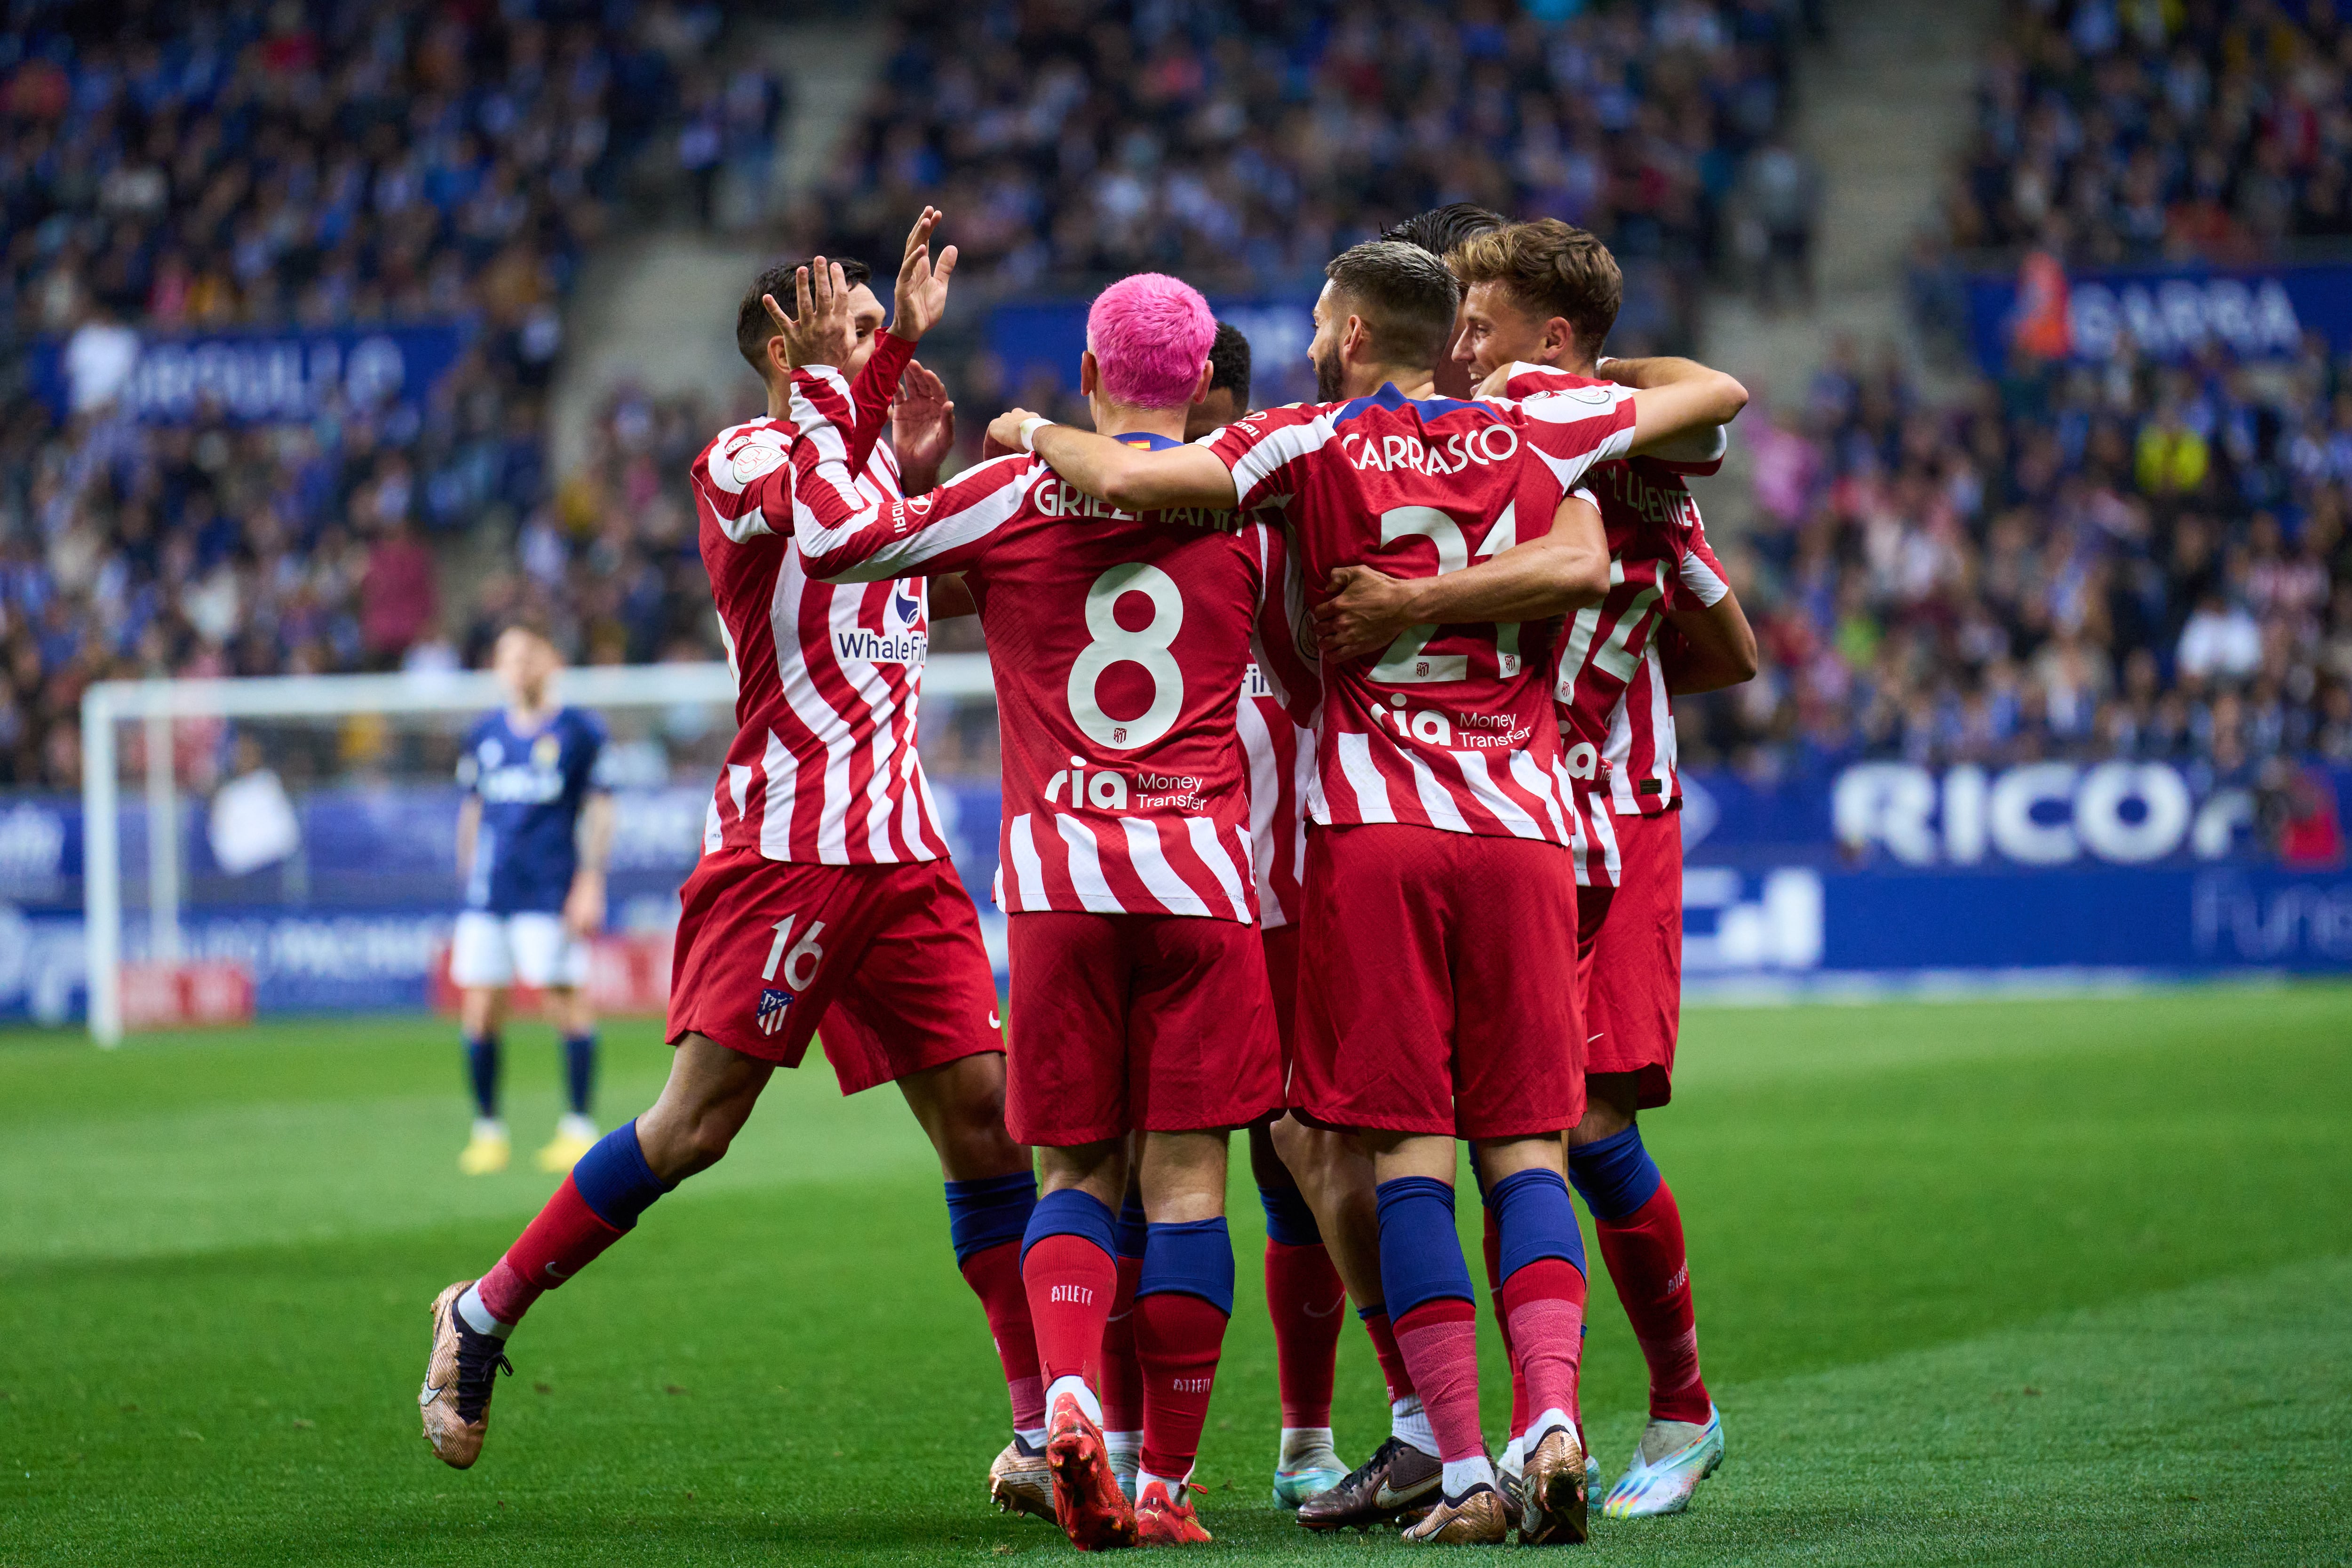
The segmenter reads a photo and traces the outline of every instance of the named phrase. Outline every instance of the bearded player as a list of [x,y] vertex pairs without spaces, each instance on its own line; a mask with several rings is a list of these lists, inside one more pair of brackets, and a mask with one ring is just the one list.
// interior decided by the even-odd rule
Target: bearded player
[[[1277,690],[1314,680],[1296,654],[1280,531],[1233,509],[1113,511],[1025,453],[987,460],[931,494],[878,505],[843,481],[856,418],[838,374],[822,368],[840,303],[820,258],[791,334],[812,368],[794,378],[793,408],[806,437],[797,451],[796,537],[812,571],[836,581],[963,572],[993,649],[1005,765],[1000,901],[1008,916],[1013,1016],[1006,1118],[1015,1136],[1038,1146],[1045,1186],[1027,1231],[1024,1268],[1047,1390],[1050,1458],[1061,1524],[1080,1548],[1207,1542],[1186,1493],[1232,1305],[1234,1264],[1223,1211],[1228,1134],[1280,1109],[1280,1060],[1252,896],[1249,782],[1234,718],[1252,655]],[[1175,279],[1143,273],[1109,287],[1092,304],[1079,376],[1097,428],[1125,447],[1171,448],[1207,383],[1214,322],[1199,294]],[[1132,1302],[1142,1389],[1140,1466],[1130,1506],[1102,1439],[1099,1366],[1118,1284],[1113,1208],[1126,1190],[1133,1148],[1147,1231]]]
[[[1308,1121],[1355,1133],[1373,1154],[1382,1295],[1444,1461],[1435,1505],[1405,1532],[1410,1542],[1498,1542],[1510,1525],[1478,1427],[1475,1309],[1452,1215],[1456,1137],[1468,1138],[1493,1183],[1505,1240],[1505,1295],[1528,1376],[1544,1402],[1519,1529],[1529,1542],[1582,1538],[1585,1467],[1573,1416],[1583,1299],[1581,1245],[1564,1179],[1561,1135],[1582,1116],[1581,1037],[1574,993],[1519,957],[1573,942],[1576,890],[1568,854],[1574,809],[1549,701],[1559,616],[1606,594],[1605,545],[1595,511],[1568,493],[1591,463],[1734,413],[1746,395],[1731,379],[1703,372],[1655,392],[1612,389],[1580,410],[1433,399],[1433,369],[1454,335],[1458,290],[1441,261],[1408,245],[1374,241],[1335,258],[1317,308],[1313,358],[1324,402],[1253,415],[1203,446],[1143,453],[1013,410],[990,433],[1034,450],[1079,489],[1124,510],[1266,503],[1284,496],[1306,580],[1337,589],[1366,561],[1414,577],[1422,616],[1390,647],[1339,665],[1325,658],[1302,939],[1298,1050],[1290,1102]],[[1494,558],[1474,595],[1451,592],[1445,577],[1483,556]]]
[[[1721,460],[1719,438],[1595,467],[1586,484],[1603,518],[1612,563],[1611,594],[1570,623],[1557,694],[1569,773],[1577,781],[1590,837],[1580,856],[1580,966],[1588,1029],[1587,1113],[1570,1137],[1569,1174],[1591,1213],[1609,1272],[1649,1365],[1650,1417],[1634,1455],[1602,1507],[1609,1518],[1643,1517],[1679,1511],[1724,1455],[1723,1427],[1700,1375],[1688,1268],[1675,1200],[1642,1143],[1635,1113],[1667,1102],[1679,1011],[1681,847],[1670,695],[1736,684],[1755,673],[1756,641],[1706,541],[1684,475],[1712,472]],[[1469,376],[1513,399],[1588,395],[1601,385],[1595,359],[1622,300],[1622,276],[1607,247],[1584,230],[1550,219],[1493,229],[1461,240],[1448,260],[1465,290],[1455,356]],[[1389,632],[1404,612],[1374,616],[1370,607],[1382,586],[1367,574],[1350,584],[1349,611],[1365,616],[1359,634],[1369,642]],[[1640,362],[1611,361],[1610,374],[1637,382],[1652,371]],[[1503,1467],[1510,1472],[1525,1449],[1518,1410]],[[1675,643],[1662,665],[1659,635],[1671,627]]]
[[[1029,1157],[1003,1127],[1003,1062],[993,981],[970,899],[956,878],[915,749],[915,711],[929,619],[923,578],[832,587],[811,578],[791,539],[797,427],[787,418],[791,370],[762,300],[793,277],[774,268],[754,282],[737,314],[738,347],[768,385],[769,416],[723,430],[693,463],[701,542],[739,689],[739,725],[709,816],[702,858],[682,891],[668,1028],[676,1051],[668,1081],[652,1109],[597,1142],[500,1261],[478,1279],[454,1283],[438,1297],[422,1405],[425,1434],[443,1461],[463,1469],[478,1458],[508,1336],[540,1295],[576,1275],[679,1182],[720,1160],[776,1068],[798,1066],[818,1027],[845,1094],[895,1080],[940,1157],[958,1264],[985,1309],[1009,1384],[1016,1436],[991,1473],[998,1500],[1050,1514],[1042,1398],[1018,1247],[1035,1200]],[[940,317],[955,258],[951,246],[932,264],[928,241],[938,215],[928,208],[908,238],[889,332],[863,278],[849,292],[857,430],[845,458],[858,491],[877,502],[899,495],[898,459],[933,468],[953,437],[935,377],[915,377],[894,421],[900,454],[877,439],[916,342]]]

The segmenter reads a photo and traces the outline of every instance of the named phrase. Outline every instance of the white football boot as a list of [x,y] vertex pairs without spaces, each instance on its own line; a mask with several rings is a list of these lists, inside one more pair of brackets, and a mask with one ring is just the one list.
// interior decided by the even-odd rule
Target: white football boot
[[1711,1405],[1708,1421],[1703,1426],[1688,1423],[1652,1421],[1645,1427],[1629,1468],[1609,1490],[1601,1510],[1605,1519],[1621,1520],[1659,1516],[1685,1510],[1700,1482],[1715,1472],[1723,1462],[1726,1447],[1720,1412]]

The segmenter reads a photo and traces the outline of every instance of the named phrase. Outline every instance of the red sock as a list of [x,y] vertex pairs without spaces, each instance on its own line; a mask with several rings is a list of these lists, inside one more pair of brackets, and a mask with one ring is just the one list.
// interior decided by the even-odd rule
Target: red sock
[[1700,1373],[1694,1310],[1680,1213],[1668,1186],[1662,1182],[1646,1204],[1632,1215],[1614,1221],[1595,1221],[1599,1245],[1620,1300],[1636,1334],[1650,1371],[1650,1413],[1653,1419],[1704,1424],[1712,1405]]
[[1229,1315],[1200,1296],[1163,1290],[1135,1301],[1136,1347],[1142,1372],[1143,1417],[1139,1468],[1145,1473],[1172,1480],[1188,1477],[1195,1462]]
[[983,1308],[1006,1380],[1015,1431],[1035,1430],[1045,1425],[1044,1385],[1040,1376],[1035,1339],[1022,1275],[1018,1237],[973,1254],[961,1266],[961,1274]]
[[1499,1299],[1519,1352],[1518,1375],[1524,1384],[1525,1414],[1515,1415],[1514,1434],[1523,1433],[1527,1421],[1556,1408],[1575,1418],[1578,1411],[1578,1386],[1587,1284],[1583,1272],[1563,1258],[1541,1258],[1521,1267],[1504,1283]]
[[1485,1456],[1486,1450],[1481,1434],[1475,1304],[1463,1299],[1445,1297],[1425,1301],[1409,1310],[1396,1326],[1396,1339],[1407,1363],[1439,1446],[1441,1460],[1451,1461]]
[[1265,1258],[1265,1282],[1276,1345],[1282,1424],[1285,1428],[1328,1428],[1335,1378],[1336,1353],[1346,1292],[1324,1245],[1290,1246],[1268,1239]]
[[1500,1268],[1501,1242],[1497,1219],[1493,1207],[1486,1208],[1483,1247],[1491,1305],[1510,1373],[1512,1403],[1508,1436],[1521,1435],[1532,1413],[1528,1407],[1528,1391],[1506,1304]]
[[568,1173],[562,1184],[498,1264],[477,1285],[484,1306],[501,1322],[517,1323],[540,1295],[576,1275],[623,1234],[591,1210]]
[[1098,1392],[1102,1386],[1103,1334],[1118,1286],[1118,1269],[1113,1257],[1094,1242],[1080,1236],[1060,1234],[1045,1237],[1028,1248],[1022,1270],[1039,1354],[1041,1377],[1047,1387],[1061,1377],[1076,1374]]
[[1364,1313],[1362,1320],[1381,1370],[1391,1403],[1417,1394],[1414,1383],[1399,1346],[1391,1321],[1383,1309],[1376,1307]]
[[1106,1326],[1100,1395],[1104,1413],[1103,1428],[1106,1432],[1138,1432],[1143,1427],[1145,1403],[1142,1370],[1138,1358],[1135,1288],[1141,1273],[1142,1258],[1120,1257],[1116,1259],[1118,1282],[1113,1307]]

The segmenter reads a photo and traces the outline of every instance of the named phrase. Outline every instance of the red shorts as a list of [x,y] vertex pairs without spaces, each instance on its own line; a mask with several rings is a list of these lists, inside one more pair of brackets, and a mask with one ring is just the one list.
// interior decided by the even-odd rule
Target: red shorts
[[1012,987],[1012,1036],[1007,1065],[1006,1124],[1016,1142],[1062,1147],[1103,1142],[1136,1131],[1208,1131],[1245,1125],[1278,1112],[1284,1104],[1279,1056],[1260,937],[1255,927],[1202,917],[1034,910],[1008,917]]
[[1584,994],[1588,1073],[1638,1073],[1637,1105],[1643,1110],[1667,1103],[1679,1021],[1683,866],[1680,815],[1670,812],[1651,816],[1618,816],[1615,821],[1622,867],[1619,886],[1604,905],[1605,919],[1580,951],[1580,968],[1587,973]]
[[1334,1127],[1486,1139],[1561,1132],[1582,1117],[1584,1054],[1573,961],[1578,891],[1569,852],[1553,844],[1384,825],[1312,828],[1309,835],[1298,999],[1298,1047],[1289,1103],[1309,1121]]
[[887,865],[815,865],[773,861],[747,847],[707,852],[682,889],[667,1032],[672,1045],[691,1031],[759,1059],[797,1068],[822,1024],[825,1050],[845,1096],[971,1055],[1003,1049],[994,983],[971,901],[948,859]]
[[1261,929],[1265,964],[1271,993],[1274,1022],[1280,1048],[1282,1082],[1288,1085],[1295,1056],[1295,1016],[1298,983],[1299,926],[1295,921],[1280,927]]

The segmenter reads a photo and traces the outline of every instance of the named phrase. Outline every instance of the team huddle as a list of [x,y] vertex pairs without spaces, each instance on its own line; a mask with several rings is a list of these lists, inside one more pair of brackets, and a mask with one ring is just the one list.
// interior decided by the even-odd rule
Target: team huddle
[[[1755,643],[1706,542],[1684,476],[1713,469],[1743,390],[1687,360],[1598,360],[1622,292],[1614,259],[1583,230],[1454,205],[1335,258],[1314,314],[1318,402],[1253,410],[1247,344],[1184,282],[1142,273],[1097,297],[1078,371],[1092,432],[1010,409],[992,422],[982,461],[940,484],[954,405],[913,351],[944,310],[955,249],[931,256],[932,210],[909,233],[888,318],[856,263],[771,268],[740,301],[737,344],[768,387],[768,416],[722,430],[694,463],[702,549],[737,685],[739,723],[681,905],[668,1020],[673,1071],[653,1107],[594,1143],[500,1260],[435,1300],[423,1429],[445,1463],[475,1462],[511,1329],[680,1181],[720,1159],[776,1066],[797,1067],[818,1031],[845,1094],[895,1081],[940,1155],[956,1263],[986,1313],[1009,1391],[1013,1435],[988,1471],[996,1504],[1055,1521],[1081,1549],[1207,1542],[1189,1484],[1234,1296],[1224,1204],[1230,1133],[1244,1129],[1265,1219],[1283,1415],[1273,1495],[1311,1530],[1398,1524],[1417,1542],[1580,1542],[1599,1475],[1578,1415],[1587,1266],[1570,1185],[1582,1194],[1650,1370],[1650,1422],[1603,1511],[1628,1518],[1677,1511],[1723,1457],[1722,1424],[1701,1378],[1679,1215],[1634,1120],[1668,1099],[1678,1013],[1681,858],[1670,697],[1748,679]],[[991,650],[1004,759],[998,881],[1012,972],[1007,1016],[915,751],[921,668],[931,616],[978,614]],[[1466,1142],[1485,1207],[1486,1276],[1513,1390],[1509,1441],[1497,1462],[1481,1436],[1475,1295],[1454,1216],[1457,1142]],[[1360,1466],[1339,1458],[1329,1415],[1342,1302],[1352,1300],[1389,1384],[1391,1431]]]

